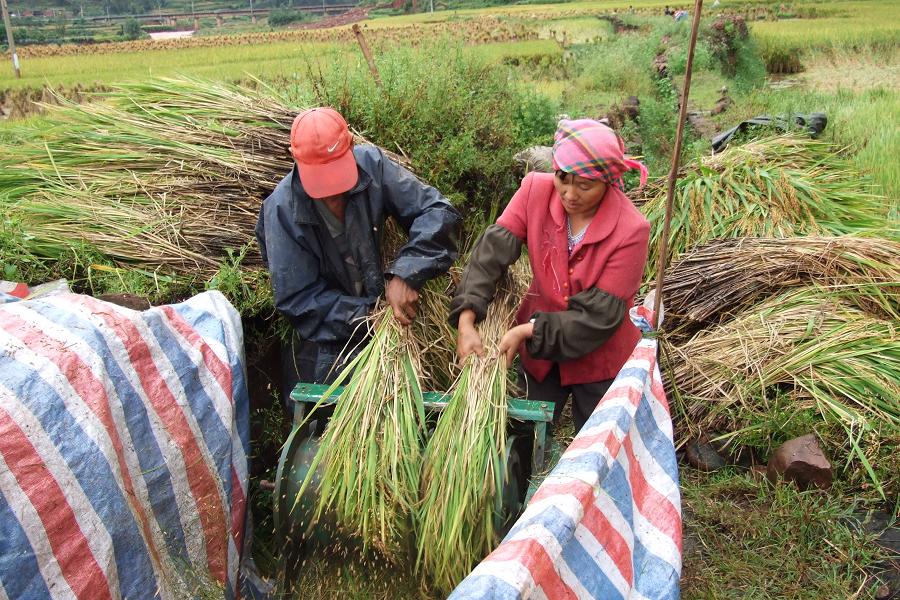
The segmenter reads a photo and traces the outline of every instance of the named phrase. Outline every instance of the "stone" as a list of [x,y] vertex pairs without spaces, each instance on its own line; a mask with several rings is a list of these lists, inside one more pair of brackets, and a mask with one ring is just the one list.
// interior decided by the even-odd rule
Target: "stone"
[[623,110],[626,116],[630,120],[635,120],[639,117],[640,107],[640,101],[638,97],[633,95],[626,98],[623,103]]
[[719,455],[711,444],[701,438],[700,440],[695,439],[690,441],[686,446],[685,451],[686,457],[689,463],[698,470],[710,472],[718,470],[726,466],[725,460]]
[[667,59],[664,53],[656,56],[652,63],[652,67],[656,74],[658,78],[664,78],[668,77]]
[[533,171],[546,173],[553,172],[552,165],[552,147],[546,146],[532,146],[518,153],[514,156],[514,160],[526,174]]
[[822,489],[827,489],[831,486],[833,479],[833,474],[831,465],[821,448],[814,434],[809,434],[784,442],[771,456],[768,461],[767,474],[769,480],[774,482],[781,478],[785,480],[795,482],[800,489],[807,489],[812,486]]
[[[749,447],[739,445],[730,440],[721,439],[711,441],[710,443],[719,455],[723,457],[727,464],[747,468],[759,465],[761,461],[757,457],[753,449]],[[761,466],[765,471],[765,465]]]
[[151,308],[151,304],[147,298],[133,294],[124,293],[122,294],[106,294],[96,297],[101,300],[134,310],[141,311]]

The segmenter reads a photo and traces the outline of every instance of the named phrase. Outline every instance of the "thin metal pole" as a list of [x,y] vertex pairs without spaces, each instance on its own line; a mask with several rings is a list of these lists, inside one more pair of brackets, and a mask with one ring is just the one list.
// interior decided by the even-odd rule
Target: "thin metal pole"
[[13,35],[11,23],[6,0],[0,0],[0,7],[2,7],[2,14],[7,37],[8,44],[11,55],[16,78],[21,78],[20,68]]
[[675,142],[668,179],[666,202],[666,211],[662,234],[659,241],[657,266],[656,293],[654,305],[654,329],[658,329],[660,307],[661,307],[668,247],[668,241],[673,210],[675,186],[678,173],[683,137],[683,131],[687,116],[687,108],[692,75],[692,65],[699,26],[703,0],[695,0],[691,32],[687,59],[684,85],[678,119]]

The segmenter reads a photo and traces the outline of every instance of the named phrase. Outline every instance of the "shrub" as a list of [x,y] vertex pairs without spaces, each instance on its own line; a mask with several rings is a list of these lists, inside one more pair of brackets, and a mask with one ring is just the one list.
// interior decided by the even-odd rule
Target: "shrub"
[[750,35],[745,21],[740,15],[718,17],[704,32],[704,40],[708,45],[715,57],[721,65],[723,74],[729,77],[733,77],[737,71],[737,64],[736,49],[741,40],[746,40]]
[[315,97],[302,100],[296,104],[320,103],[333,106],[374,143],[409,156],[418,175],[451,197],[458,206],[475,216],[491,218],[511,196],[520,182],[513,170],[513,155],[527,145],[550,142],[556,125],[556,107],[546,99],[527,93],[515,83],[504,66],[475,59],[459,45],[438,44],[430,48],[399,48],[381,52],[377,61],[383,88],[377,88],[364,62],[360,61],[353,65],[334,65],[330,71],[313,75]]
[[293,23],[306,21],[310,19],[310,16],[306,13],[295,10],[285,9],[274,9],[269,13],[268,20],[268,24],[273,27],[277,27],[287,25]]
[[[701,40],[696,44],[692,68],[694,72],[705,70],[715,69],[716,64],[716,60],[708,44]],[[669,56],[667,65],[668,71],[671,75],[684,75],[686,68],[688,47],[685,45],[677,47],[679,48]]]
[[138,39],[144,35],[144,33],[139,22],[133,18],[129,18],[122,24],[122,36],[128,40],[134,40]]

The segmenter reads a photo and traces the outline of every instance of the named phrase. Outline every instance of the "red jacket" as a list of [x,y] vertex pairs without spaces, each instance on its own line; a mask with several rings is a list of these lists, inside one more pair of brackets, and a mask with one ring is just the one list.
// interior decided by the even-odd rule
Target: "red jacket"
[[[497,222],[526,244],[534,277],[531,287],[517,314],[517,323],[526,323],[536,311],[562,311],[567,309],[569,296],[590,288],[595,287],[621,298],[628,308],[632,306],[641,281],[647,257],[650,224],[619,189],[609,187],[583,239],[570,258],[567,251],[567,225],[566,214],[553,182],[554,174],[532,173],[526,177]],[[624,364],[642,335],[628,320],[627,316],[611,338],[596,350],[578,359],[559,363],[561,384],[565,386],[613,379]],[[523,345],[520,352],[525,369],[541,382],[552,368],[553,362],[531,358]]]

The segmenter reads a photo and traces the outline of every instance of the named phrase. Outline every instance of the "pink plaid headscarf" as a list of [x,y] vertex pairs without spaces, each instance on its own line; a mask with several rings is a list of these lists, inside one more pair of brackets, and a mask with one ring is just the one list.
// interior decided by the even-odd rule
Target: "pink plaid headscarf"
[[605,124],[590,119],[570,120],[563,119],[559,122],[553,147],[552,164],[554,170],[559,170],[593,180],[600,180],[621,189],[621,176],[630,169],[640,169],[640,187],[645,184],[648,175],[647,168],[640,162],[624,156],[624,141],[615,131]]

